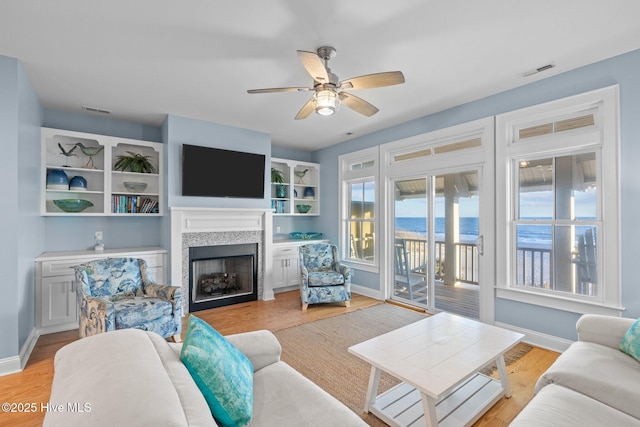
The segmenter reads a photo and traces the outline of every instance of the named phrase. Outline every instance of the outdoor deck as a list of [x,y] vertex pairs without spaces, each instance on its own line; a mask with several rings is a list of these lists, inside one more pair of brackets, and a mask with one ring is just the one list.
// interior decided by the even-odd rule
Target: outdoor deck
[[[474,319],[478,319],[479,315],[479,291],[472,285],[462,285],[454,286],[446,285],[441,282],[437,282],[435,289],[435,305],[436,309],[463,316]],[[414,294],[413,301],[424,304],[428,296],[425,290]],[[396,289],[395,295],[404,299],[410,300],[408,292]]]

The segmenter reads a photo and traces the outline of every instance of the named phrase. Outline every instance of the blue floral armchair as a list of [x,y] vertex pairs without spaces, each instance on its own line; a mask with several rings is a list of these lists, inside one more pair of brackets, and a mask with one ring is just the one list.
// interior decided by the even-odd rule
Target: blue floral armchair
[[165,338],[172,337],[176,342],[180,342],[181,324],[183,311],[182,302],[182,287],[155,284],[149,274],[146,262],[142,259],[130,258],[108,258],[75,266],[77,296],[80,338],[118,329],[132,328],[155,332]]
[[338,302],[343,302],[347,308],[350,304],[351,292],[350,288],[351,276],[350,268],[338,262],[337,247],[330,244],[320,243],[304,245],[300,247],[301,290],[302,310],[308,309],[308,304]]

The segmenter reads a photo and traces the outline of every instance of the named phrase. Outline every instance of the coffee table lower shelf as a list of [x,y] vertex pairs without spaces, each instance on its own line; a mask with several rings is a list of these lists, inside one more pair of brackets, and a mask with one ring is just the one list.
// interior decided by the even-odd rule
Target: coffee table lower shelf
[[[500,382],[482,374],[477,373],[440,400],[435,405],[438,427],[451,427],[470,426],[476,421],[492,406],[506,394]],[[379,395],[369,408],[370,412],[392,426],[413,427],[422,427],[427,425],[424,415],[424,405],[420,392],[411,385],[405,383],[401,383]]]

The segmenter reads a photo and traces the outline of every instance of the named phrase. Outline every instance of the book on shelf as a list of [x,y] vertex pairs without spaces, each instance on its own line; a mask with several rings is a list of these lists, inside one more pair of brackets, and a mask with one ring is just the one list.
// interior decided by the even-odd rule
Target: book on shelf
[[287,201],[283,200],[271,200],[271,208],[274,209],[276,214],[281,213],[286,213],[286,206]]
[[136,196],[112,195],[113,213],[159,213],[158,205],[158,201],[147,197]]

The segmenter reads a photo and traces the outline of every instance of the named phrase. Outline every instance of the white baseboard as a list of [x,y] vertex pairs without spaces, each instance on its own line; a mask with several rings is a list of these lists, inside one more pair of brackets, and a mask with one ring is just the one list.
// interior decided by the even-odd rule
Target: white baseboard
[[532,345],[561,353],[565,351],[573,342],[573,341],[534,331],[499,322],[495,322],[494,324],[499,327],[523,334],[525,335],[524,341]]
[[38,329],[38,336],[54,333],[77,329],[79,328],[78,320],[74,322],[66,323],[52,326],[48,326],[42,327]]
[[379,290],[366,287],[351,283],[351,292],[355,293],[375,299],[380,300],[384,300],[383,293]]
[[21,349],[19,357],[20,357],[20,363],[21,371],[25,367],[37,342],[38,339],[41,334],[39,330],[34,327],[28,337]]
[[19,356],[12,356],[4,359],[0,359],[0,376],[2,376],[19,372],[22,370]]
[[297,290],[301,289],[299,285],[291,285],[293,286],[280,287],[273,290],[274,292],[274,294],[291,291]]
[[19,355],[6,358],[0,360],[0,376],[3,376],[22,371],[26,365],[36,343],[40,335],[36,328],[33,328],[26,341],[20,351]]

